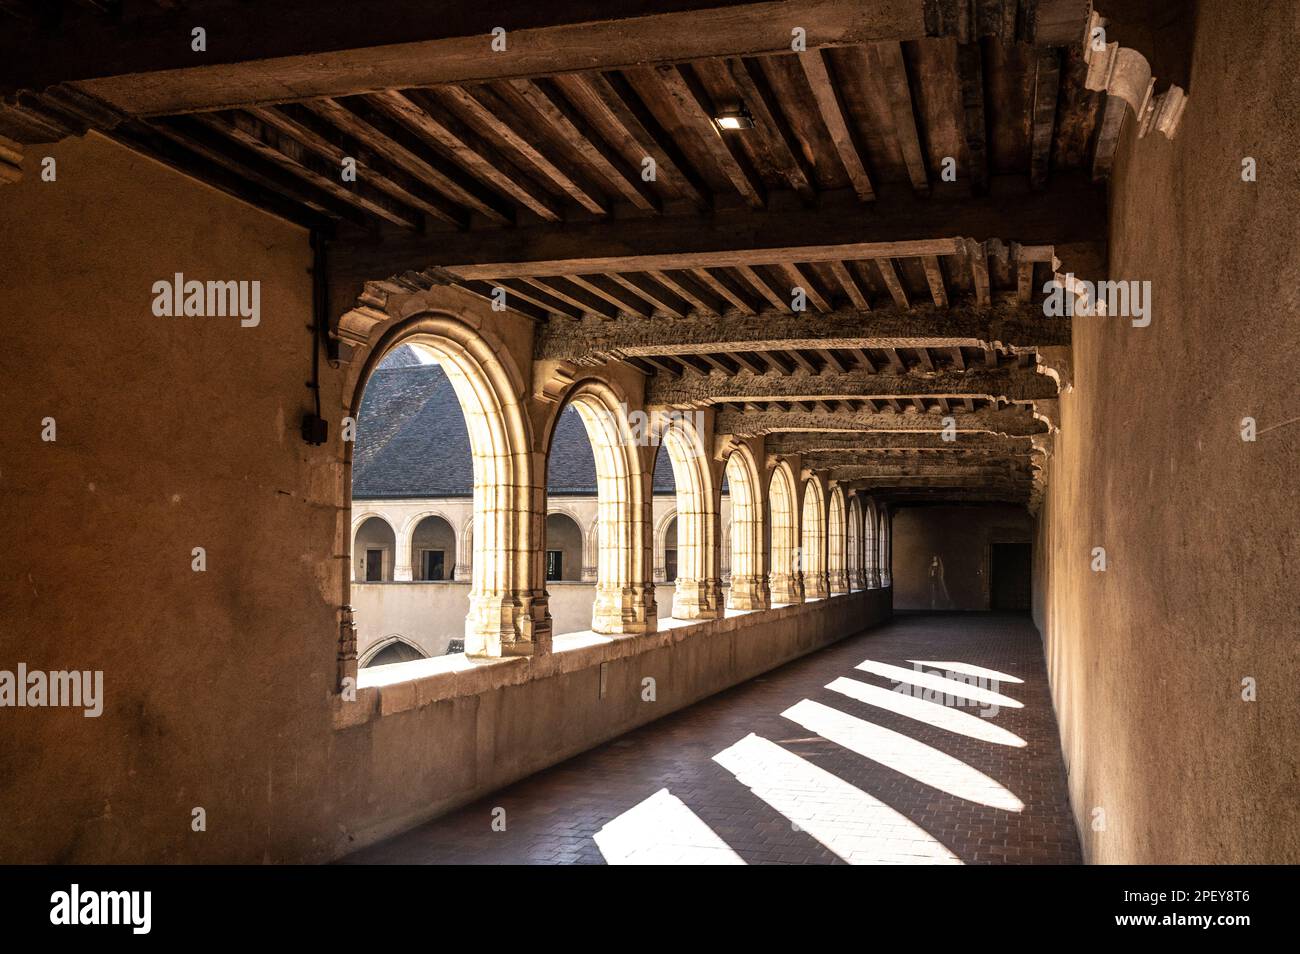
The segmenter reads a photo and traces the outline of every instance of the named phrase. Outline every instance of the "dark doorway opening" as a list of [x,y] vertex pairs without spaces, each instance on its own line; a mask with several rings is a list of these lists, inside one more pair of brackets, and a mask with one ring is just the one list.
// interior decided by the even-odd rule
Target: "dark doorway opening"
[[380,549],[368,549],[366,552],[366,563],[365,580],[368,582],[377,582],[383,580],[383,557],[384,551]]
[[993,610],[1016,612],[1029,612],[1031,604],[1031,547],[1029,543],[993,543],[991,547],[991,606]]

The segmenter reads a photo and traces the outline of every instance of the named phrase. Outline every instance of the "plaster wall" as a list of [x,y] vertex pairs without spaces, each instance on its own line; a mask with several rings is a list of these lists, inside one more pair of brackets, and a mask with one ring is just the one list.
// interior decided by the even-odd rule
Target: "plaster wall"
[[[1300,219],[1296,214],[1296,185],[1300,180],[1300,32],[1292,5],[1219,0],[1138,37],[1159,78],[1183,82],[1190,96],[1177,138],[1136,138],[1131,114],[1122,135],[1111,189],[1110,278],[1151,282],[1152,321],[1143,329],[1117,318],[1074,318],[1073,391],[1063,396],[1047,495],[1037,526],[1035,617],[1043,634],[1074,809],[1087,859],[1104,863],[1300,862],[1300,757],[1294,745],[1300,706],[1295,680],[1300,669],[1300,510],[1296,503],[1295,355],[1300,351]],[[1257,418],[1258,440],[1242,441],[1242,418]],[[1106,548],[1107,571],[1091,570],[1094,547]],[[1242,181],[1243,158],[1256,159],[1257,182]],[[1257,701],[1243,701],[1244,679],[1257,686]]]
[[[671,623],[665,632],[625,638],[560,636],[557,653],[481,663],[450,657],[468,670],[361,692],[355,704],[338,697],[339,604],[348,597],[350,518],[344,451],[336,440],[315,448],[301,441],[298,421],[312,406],[310,249],[306,233],[94,135],[25,153],[23,178],[0,195],[0,291],[8,336],[0,363],[0,394],[10,426],[0,430],[0,597],[7,625],[0,632],[0,667],[103,672],[103,713],[94,719],[73,708],[7,708],[0,712],[0,862],[281,862],[326,860],[870,625],[889,612],[887,589],[705,623]],[[254,329],[231,318],[163,318],[152,314],[152,285],[179,272],[198,280],[261,281],[261,321]],[[525,324],[484,310],[474,316],[526,370],[532,348]],[[321,403],[336,435],[348,369],[321,363]],[[58,159],[58,181],[42,183],[38,169],[45,154]],[[640,701],[643,676],[657,677],[657,703]],[[56,420],[57,441],[40,440],[46,417]],[[603,662],[609,663],[605,701],[596,691]],[[195,807],[206,812],[206,831],[190,828]],[[191,569],[195,546],[205,549],[205,571]]]

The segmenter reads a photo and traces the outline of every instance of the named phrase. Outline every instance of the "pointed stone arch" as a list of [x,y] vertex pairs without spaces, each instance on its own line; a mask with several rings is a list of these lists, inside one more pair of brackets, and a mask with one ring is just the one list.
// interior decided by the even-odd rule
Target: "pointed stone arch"
[[846,533],[847,569],[848,583],[850,590],[861,590],[866,589],[865,575],[863,567],[862,538],[862,512],[861,499],[855,492],[849,495],[846,512]]
[[396,578],[405,580],[426,579],[419,570],[415,556],[416,534],[427,520],[436,519],[445,524],[452,543],[450,558],[444,565],[444,579],[449,580],[455,579],[454,570],[464,543],[454,529],[454,524],[444,511],[435,509],[422,511],[410,517],[403,526],[399,543],[399,558]]
[[827,598],[830,594],[827,567],[827,496],[821,480],[814,474],[805,479],[802,510],[800,555],[805,598]]
[[677,573],[672,612],[673,619],[710,619],[720,617],[724,611],[718,560],[718,540],[719,524],[714,487],[714,477],[704,435],[690,415],[667,415],[666,425],[659,434],[662,450],[668,454],[676,490]]
[[575,382],[557,403],[548,423],[545,445],[549,459],[551,439],[560,416],[566,406],[574,407],[583,423],[593,453],[597,486],[597,528],[596,590],[592,613],[592,631],[608,635],[654,632],[657,624],[657,611],[651,573],[652,559],[647,475],[626,415],[628,399],[607,382],[591,377]]
[[[401,344],[425,351],[443,368],[456,394],[466,423],[473,462],[472,571],[468,613],[465,625],[465,651],[470,656],[522,655],[550,649],[550,620],[545,594],[528,556],[540,548],[541,520],[534,520],[530,425],[523,408],[523,379],[502,342],[484,332],[462,316],[432,309],[416,311],[386,326],[351,377],[350,414],[357,419],[369,376],[390,351]],[[350,497],[352,443],[345,444]]]
[[[654,576],[656,583],[667,579],[661,572],[666,569],[666,554],[668,549],[675,549],[677,545],[677,528],[673,526],[678,514],[676,505],[667,509],[656,521],[653,534],[654,540]],[[674,539],[670,540],[668,536],[671,527],[673,531]]]
[[830,595],[849,593],[849,579],[847,567],[846,506],[844,493],[840,484],[834,483],[831,488],[827,521],[827,559],[826,563]]
[[761,472],[751,449],[741,442],[728,453],[725,462],[725,474],[729,490],[731,522],[730,547],[730,584],[727,604],[730,609],[745,610],[767,609],[771,604],[771,595],[767,580],[764,541],[764,498],[761,488]]
[[879,571],[879,550],[878,541],[879,537],[878,514],[875,501],[868,499],[864,507],[863,542],[864,570],[868,589],[875,589],[881,586]]
[[794,473],[787,461],[779,461],[771,473],[768,489],[770,535],[769,552],[769,584],[772,604],[802,603],[805,597],[799,559],[799,532],[800,496]]
[[887,506],[882,505],[878,507],[879,521],[879,574],[882,587],[892,587],[892,525],[891,514]]

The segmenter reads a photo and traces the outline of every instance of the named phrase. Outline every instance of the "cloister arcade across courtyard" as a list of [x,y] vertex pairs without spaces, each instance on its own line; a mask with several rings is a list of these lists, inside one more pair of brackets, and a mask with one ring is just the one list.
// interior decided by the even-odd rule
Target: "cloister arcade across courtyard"
[[[494,388],[523,379],[519,369],[477,362],[500,351],[472,325],[433,311],[406,319],[407,333],[383,333],[385,352],[365,360],[372,373],[385,366],[384,355],[411,347],[448,372],[469,439],[474,478],[471,496],[436,500],[399,496],[358,499],[353,505],[349,542],[357,597],[358,658],[375,659],[374,646],[400,641],[425,657],[439,653],[438,640],[416,636],[420,619],[437,618],[442,627],[466,600],[464,638],[447,642],[475,657],[540,650],[556,634],[549,612],[550,587],[576,582],[594,583],[588,627],[596,635],[654,632],[659,618],[707,621],[731,611],[757,611],[881,586],[879,576],[851,575],[847,567],[876,565],[867,548],[885,537],[885,508],[857,489],[800,466],[798,455],[767,455],[762,440],[715,433],[713,414],[673,415],[663,408],[642,405],[618,379],[593,374],[573,383],[558,399],[529,404],[526,394]],[[567,440],[561,453],[594,455],[596,513],[584,529],[574,499],[541,495],[504,496],[484,484],[503,473],[542,483],[554,450],[544,436],[554,433],[567,407],[576,410],[586,441],[584,449]],[[534,527],[540,521],[541,561],[502,545],[476,547],[480,527]],[[369,598],[373,583],[462,583],[459,589],[419,587],[400,597]],[[380,411],[363,414],[356,398],[359,446],[387,426]],[[671,493],[655,492],[655,476],[661,453],[671,472]],[[527,408],[512,436],[504,408]],[[669,605],[659,608],[655,590],[672,583]],[[637,416],[666,426],[637,430],[630,419]],[[532,508],[504,514],[501,509],[521,500]],[[429,327],[443,329],[440,344],[430,344]],[[515,620],[515,632],[499,632],[504,620]],[[786,503],[802,487],[802,504]],[[440,407],[444,427],[455,427]]]

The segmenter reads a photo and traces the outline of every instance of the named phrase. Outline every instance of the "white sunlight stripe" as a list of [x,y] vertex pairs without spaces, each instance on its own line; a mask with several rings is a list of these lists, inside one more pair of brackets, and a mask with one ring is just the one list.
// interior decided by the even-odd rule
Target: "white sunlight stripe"
[[871,660],[866,660],[854,667],[859,670],[869,672],[892,680],[935,690],[946,695],[1014,708],[1023,708],[1023,703],[987,688],[980,687],[915,670]]
[[910,662],[931,668],[960,673],[1011,684],[1023,684],[1023,679],[995,670],[967,663],[951,661],[907,660]]
[[946,706],[896,691],[840,676],[828,684],[826,688],[858,701],[964,736],[996,744],[1023,748],[1027,743],[1017,735],[985,718],[950,706]]
[[960,859],[926,831],[889,806],[767,739],[751,734],[713,757],[761,800],[849,864],[961,864]]
[[1012,812],[1023,811],[1024,804],[1000,783],[966,763],[918,740],[806,698],[783,712],[784,717],[834,743],[939,790],[976,803]]
[[679,865],[742,865],[746,863],[711,828],[665,787],[604,825],[593,837],[607,864]]

